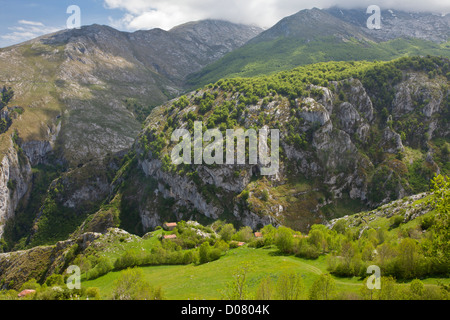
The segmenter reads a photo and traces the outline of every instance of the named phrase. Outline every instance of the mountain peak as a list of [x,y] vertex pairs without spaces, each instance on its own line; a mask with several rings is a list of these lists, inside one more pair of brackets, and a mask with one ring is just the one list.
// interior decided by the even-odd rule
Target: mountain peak
[[356,38],[362,40],[368,40],[366,35],[362,33],[359,29],[349,23],[337,18],[326,11],[316,8],[300,10],[299,12],[283,19],[270,29],[264,32],[259,36],[252,40],[253,43],[277,38],[281,36],[284,37],[292,37],[301,38],[307,41],[320,37],[337,36],[341,38]]
[[173,28],[169,31],[171,34],[176,35],[187,40],[198,40],[207,38],[209,42],[210,40],[218,44],[228,44],[227,47],[237,47],[241,46],[251,39],[262,33],[263,29],[257,27],[238,24],[223,20],[218,20],[208,19],[206,20],[202,20],[186,23]]

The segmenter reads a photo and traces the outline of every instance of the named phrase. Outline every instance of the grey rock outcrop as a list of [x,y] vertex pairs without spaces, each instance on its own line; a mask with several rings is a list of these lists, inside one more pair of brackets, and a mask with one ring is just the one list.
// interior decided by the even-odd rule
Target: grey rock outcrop
[[32,176],[31,167],[28,159],[22,154],[17,149],[11,141],[11,145],[4,156],[0,164],[0,238],[2,237],[4,225],[8,219],[12,218],[19,203],[27,194],[29,190]]

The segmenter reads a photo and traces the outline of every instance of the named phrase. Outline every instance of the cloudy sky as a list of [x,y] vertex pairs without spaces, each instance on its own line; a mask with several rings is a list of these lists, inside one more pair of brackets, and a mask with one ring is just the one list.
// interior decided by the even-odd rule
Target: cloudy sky
[[123,31],[133,31],[141,29],[161,28],[167,30],[177,25],[190,21],[205,19],[222,19],[238,23],[253,24],[268,29],[285,16],[291,15],[301,10],[315,7],[320,8],[327,8],[335,5],[346,8],[366,8],[370,5],[377,5],[384,9],[412,11],[424,11],[440,13],[450,13],[450,0],[398,0],[346,0],[342,1],[332,0],[232,0],[225,1],[207,0],[42,0],[0,0],[0,47],[8,46],[34,38],[38,36],[67,28],[67,20],[71,15],[67,13],[67,8],[71,5],[77,5],[81,10],[81,25],[89,25],[94,23],[108,25]]

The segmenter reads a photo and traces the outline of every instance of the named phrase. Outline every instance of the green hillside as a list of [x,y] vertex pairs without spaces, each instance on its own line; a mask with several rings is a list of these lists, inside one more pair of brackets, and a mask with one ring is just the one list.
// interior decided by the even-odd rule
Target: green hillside
[[[433,180],[431,193],[406,198],[381,207],[376,210],[334,220],[329,226],[315,225],[307,236],[285,227],[274,228],[270,225],[263,228],[260,236],[247,227],[235,230],[232,225],[219,221],[205,227],[195,222],[181,222],[171,231],[165,231],[161,228],[141,238],[116,229],[98,237],[87,248],[82,249],[79,242],[63,250],[63,259],[55,258],[66,266],[73,264],[80,266],[82,273],[82,288],[76,294],[97,299],[117,299],[121,297],[179,300],[222,299],[240,300],[301,299],[379,299],[383,300],[420,299],[440,300],[449,298],[449,209],[449,177],[438,176]],[[50,289],[57,284],[63,285],[66,278],[57,271],[62,269],[56,268],[54,273],[38,281],[31,279],[19,286],[16,278],[16,289],[34,289],[38,291],[32,298],[66,299],[71,291]],[[372,265],[379,266],[382,271],[382,290],[372,292],[367,289],[368,268]],[[11,299],[16,291],[0,291],[0,299]],[[33,256],[33,266],[39,266],[39,256]],[[47,248],[40,248],[43,253],[48,252]],[[327,290],[323,286],[324,282],[328,283]],[[290,298],[285,296],[286,292],[291,294]],[[163,236],[177,236],[169,239]],[[41,263],[40,268],[47,268]]]
[[289,70],[298,66],[330,61],[360,61],[364,60],[371,61],[388,61],[402,57],[422,55],[429,55],[450,57],[450,42],[439,44],[429,41],[417,39],[397,39],[381,43],[371,42],[362,42],[353,38],[348,41],[344,41],[331,37],[326,37],[307,42],[303,39],[284,37],[255,43],[250,43],[228,54],[220,60],[208,66],[201,71],[190,76],[188,83],[191,87],[199,87],[223,78],[248,77],[271,74],[281,71]]

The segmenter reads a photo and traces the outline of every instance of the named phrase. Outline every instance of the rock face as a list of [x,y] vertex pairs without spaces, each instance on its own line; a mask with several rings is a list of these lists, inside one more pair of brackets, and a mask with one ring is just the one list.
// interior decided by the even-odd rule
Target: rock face
[[382,22],[380,30],[369,30],[367,27],[367,20],[370,15],[366,15],[364,9],[352,9],[333,8],[324,10],[328,13],[339,19],[340,19],[360,28],[360,30],[369,36],[381,41],[386,41],[399,38],[416,38],[426,40],[430,40],[439,43],[448,41],[450,34],[450,14],[442,15],[429,13],[407,12],[396,10],[384,10],[387,8],[382,8],[381,16]]
[[[225,219],[256,228],[268,224],[287,224],[305,232],[312,223],[324,222],[336,213],[327,211],[338,203],[359,203],[360,208],[374,207],[413,193],[413,187],[409,183],[407,174],[410,161],[426,161],[438,167],[433,158],[433,153],[421,153],[420,158],[402,161],[397,159],[408,150],[415,147],[415,140],[430,130],[447,140],[444,122],[436,116],[448,109],[444,97],[448,95],[444,78],[431,79],[422,73],[408,72],[396,87],[392,104],[388,107],[391,114],[386,120],[382,118],[382,110],[377,110],[367,90],[359,79],[351,79],[330,83],[330,87],[310,86],[316,94],[295,99],[295,113],[289,103],[280,96],[272,96],[271,103],[265,103],[262,99],[245,107],[247,112],[235,120],[247,129],[260,125],[261,117],[269,118],[272,126],[279,125],[281,154],[280,168],[276,175],[260,177],[261,165],[198,165],[183,167],[170,165],[170,158],[155,155],[150,145],[168,128],[167,118],[177,123],[177,128],[188,128],[188,114],[196,113],[198,106],[195,99],[210,94],[216,96],[215,107],[228,103],[238,106],[240,102],[240,94],[223,92],[218,87],[193,92],[187,95],[189,106],[179,109],[175,100],[157,108],[149,119],[135,146],[138,173],[153,181],[146,193],[145,201],[138,201],[142,195],[132,198],[134,203],[140,203],[137,209],[144,231],[153,228],[166,221],[189,219]],[[414,121],[419,113],[423,115],[421,129],[406,136],[401,130],[408,129],[401,121]],[[294,132],[304,136],[307,144],[300,147],[290,140],[290,123],[295,123]],[[164,149],[163,155],[170,152],[174,144],[169,143]],[[432,119],[427,116],[429,109],[434,109]],[[169,205],[161,209],[162,202]],[[323,94],[317,95],[319,89]],[[208,121],[208,115],[203,121]]]
[[[19,202],[31,188],[31,166],[46,165],[62,165],[68,168],[68,172],[50,186],[50,190],[65,189],[56,201],[61,206],[77,212],[90,211],[109,194],[111,180],[114,172],[102,161],[112,155],[118,155],[131,147],[141,127],[133,110],[129,109],[124,100],[132,97],[138,105],[153,106],[166,101],[182,89],[187,76],[242,45],[261,31],[257,28],[220,21],[207,20],[184,25],[167,32],[159,29],[126,33],[104,26],[95,25],[72,30],[62,31],[2,50],[0,62],[0,77],[6,86],[12,86],[15,93],[15,103],[21,106],[23,112],[14,122],[14,128],[8,131],[12,120],[7,108],[2,108],[0,116],[8,126],[2,126],[0,134],[10,135],[16,132],[18,139],[17,153],[12,146],[1,158],[0,207],[0,227],[13,216]],[[36,212],[36,224],[39,220],[41,212]],[[93,168],[96,164],[100,166],[97,170]],[[4,232],[0,229],[0,239]]]
[[94,158],[100,158],[109,153],[116,153],[130,148],[141,127],[141,123],[136,120],[136,110],[131,110],[124,100],[132,98],[135,104],[146,108],[158,105],[177,95],[184,88],[186,77],[240,46],[261,32],[258,28],[221,21],[207,20],[179,26],[170,31],[156,29],[131,33],[121,32],[107,26],[93,25],[44,36],[13,47],[2,49],[0,63],[0,77],[6,86],[14,87],[17,103],[26,110],[17,128],[20,136],[24,141],[24,147],[33,165],[42,160],[44,154],[57,144],[59,157],[75,166],[82,165]]
[[0,280],[2,284],[0,289],[13,289],[17,290],[26,282],[31,279],[35,279],[39,282],[44,283],[47,277],[54,273],[63,272],[70,262],[68,252],[75,247],[79,252],[83,252],[103,235],[95,233],[87,233],[75,238],[59,242],[52,246],[43,246],[34,248],[27,250],[0,254]]
[[32,176],[30,163],[27,157],[17,149],[19,148],[10,141],[11,145],[4,156],[0,165],[0,238],[2,237],[4,225],[7,220],[13,217],[16,209],[19,203],[27,194],[31,186],[31,178]]

